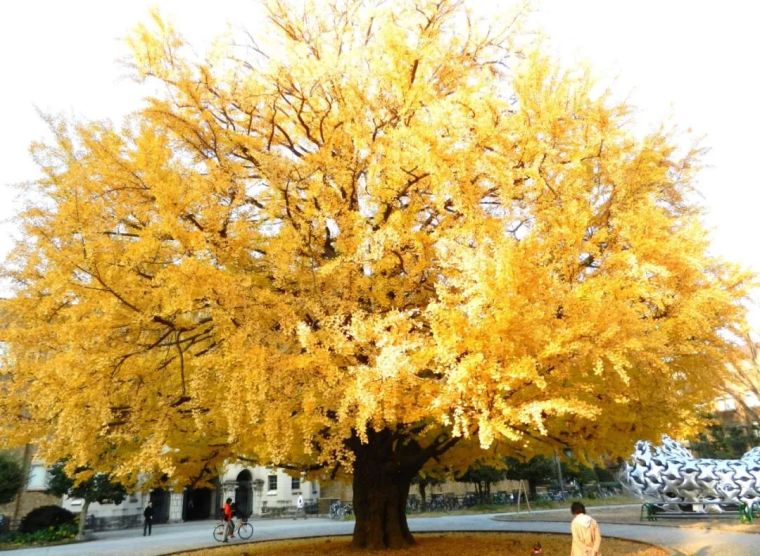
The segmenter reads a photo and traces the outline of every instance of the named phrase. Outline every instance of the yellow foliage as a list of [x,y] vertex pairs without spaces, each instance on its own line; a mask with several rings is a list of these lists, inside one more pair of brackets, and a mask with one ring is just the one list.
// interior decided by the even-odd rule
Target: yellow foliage
[[663,130],[639,139],[629,130],[629,108],[591,93],[594,83],[586,74],[560,71],[541,55],[512,56],[510,37],[463,16],[457,1],[369,3],[350,0],[330,9],[295,10],[278,2],[270,3],[272,50],[266,58],[255,48],[194,62],[180,36],[157,15],[131,37],[137,74],[167,87],[124,124],[51,122],[56,141],[34,151],[46,176],[36,184],[41,201],[22,216],[25,237],[5,267],[17,286],[6,306],[7,363],[1,383],[2,435],[9,443],[35,441],[45,457],[99,466],[128,481],[139,472],[166,473],[179,483],[210,477],[225,460],[243,457],[263,462],[329,466],[352,463],[349,438],[367,439],[368,431],[393,430],[424,445],[462,436],[450,459],[463,466],[483,448],[526,456],[565,445],[587,455],[628,453],[632,440],[689,431],[695,407],[713,394],[742,325],[747,275],[706,254],[707,242],[689,193],[697,153],[683,153]]

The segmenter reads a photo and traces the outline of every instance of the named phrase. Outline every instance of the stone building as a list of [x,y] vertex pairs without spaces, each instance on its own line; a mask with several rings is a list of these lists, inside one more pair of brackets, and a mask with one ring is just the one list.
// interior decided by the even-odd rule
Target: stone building
[[[92,527],[98,530],[138,526],[142,521],[142,513],[149,500],[154,504],[154,524],[171,523],[196,520],[217,519],[224,500],[229,497],[245,512],[256,517],[264,515],[283,515],[293,510],[299,495],[303,496],[306,505],[315,504],[320,496],[319,482],[302,480],[300,476],[292,476],[281,469],[261,467],[247,467],[240,465],[229,465],[223,474],[215,480],[212,488],[188,488],[175,492],[163,489],[153,489],[147,492],[130,494],[120,505],[91,503],[88,511]],[[62,506],[77,514],[81,509],[83,500],[65,497]]]

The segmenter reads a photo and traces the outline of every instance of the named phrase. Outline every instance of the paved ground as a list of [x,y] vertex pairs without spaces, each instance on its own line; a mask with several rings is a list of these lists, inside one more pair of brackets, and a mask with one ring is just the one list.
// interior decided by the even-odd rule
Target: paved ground
[[[143,537],[141,529],[136,529],[98,533],[96,539],[88,542],[45,548],[14,550],[12,556],[37,556],[44,555],[67,556],[125,556],[130,555],[153,556],[181,550],[218,546],[211,536],[215,521],[204,521],[170,525],[154,526],[152,537]],[[760,535],[704,529],[683,529],[645,524],[641,525],[604,524],[601,534],[648,542],[669,548],[676,554],[695,556],[749,556],[760,553]],[[484,514],[410,518],[410,525],[413,531],[514,531],[544,533],[569,533],[569,523],[540,521],[542,512],[535,512],[536,521],[506,521],[499,518],[502,514]],[[254,539],[263,540],[326,535],[351,534],[353,522],[337,522],[322,518],[296,521],[289,519],[255,521]],[[589,508],[589,513],[593,515],[593,508]]]
[[[745,533],[760,533],[760,518],[749,525],[741,523],[736,513],[718,514],[702,514],[694,512],[681,514],[679,518],[660,518],[650,525],[717,530]],[[641,504],[634,504],[599,506],[594,508],[594,518],[601,524],[620,524],[641,525]],[[544,511],[540,514],[541,521],[548,521],[567,522],[569,509],[565,508],[556,510]],[[535,521],[537,515],[525,512],[518,514],[504,514],[503,519],[526,521]]]

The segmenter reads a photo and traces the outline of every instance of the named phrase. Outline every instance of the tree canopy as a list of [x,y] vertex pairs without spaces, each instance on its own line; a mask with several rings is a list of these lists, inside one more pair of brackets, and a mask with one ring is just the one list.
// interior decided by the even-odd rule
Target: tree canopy
[[760,422],[760,359],[758,355],[758,343],[754,342],[749,334],[745,338],[745,357],[729,367],[729,376],[724,386],[724,394],[730,396],[739,411],[735,418],[749,424]]
[[[129,483],[141,472],[168,476],[178,485],[210,479],[224,462],[239,459],[311,469],[345,469],[354,474],[358,547],[411,543],[403,512],[409,481],[425,463],[440,457],[464,468],[485,453],[526,456],[571,446],[576,454],[628,454],[633,440],[689,431],[695,407],[717,388],[735,336],[742,332],[746,274],[706,253],[708,243],[690,193],[698,156],[661,129],[641,137],[631,132],[632,111],[596,89],[587,73],[559,70],[544,55],[515,51],[512,31],[485,25],[454,0],[385,3],[349,0],[320,9],[270,2],[266,43],[215,49],[206,59],[194,58],[179,33],[159,17],[132,33],[135,75],[165,87],[123,123],[50,121],[56,140],[33,150],[45,176],[34,185],[38,202],[21,217],[25,237],[5,267],[17,286],[3,335],[11,362],[1,383],[4,439],[38,442],[42,455],[104,470]],[[399,490],[362,491],[387,480],[401,484]]]
[[66,470],[66,462],[58,462],[50,467],[49,471],[48,492],[57,496],[68,496],[74,498],[80,498],[89,503],[95,502],[102,503],[110,502],[118,505],[125,499],[126,491],[122,484],[112,482],[107,474],[99,473],[94,473],[90,470],[84,469],[78,469],[69,476]]
[[84,533],[88,508],[91,502],[120,504],[126,498],[126,488],[118,482],[113,482],[107,473],[96,473],[89,469],[80,467],[72,469],[65,461],[59,461],[50,467],[49,471],[48,492],[58,496],[68,496],[74,498],[81,498],[83,502],[79,517],[78,538],[84,538]]

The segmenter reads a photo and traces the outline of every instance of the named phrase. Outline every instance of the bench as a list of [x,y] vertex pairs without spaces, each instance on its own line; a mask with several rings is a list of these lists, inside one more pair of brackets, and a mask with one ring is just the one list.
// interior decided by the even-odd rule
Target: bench
[[656,521],[660,519],[682,518],[689,519],[708,517],[712,518],[721,517],[730,517],[739,516],[741,523],[750,523],[754,519],[760,518],[760,505],[756,502],[749,505],[741,503],[736,510],[724,510],[719,513],[698,512],[679,509],[671,509],[663,508],[662,505],[690,506],[715,504],[715,502],[697,502],[680,500],[666,502],[646,503],[642,504],[640,515],[640,521]]

